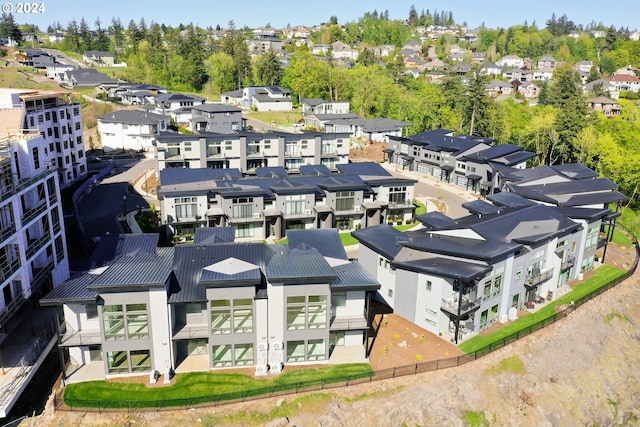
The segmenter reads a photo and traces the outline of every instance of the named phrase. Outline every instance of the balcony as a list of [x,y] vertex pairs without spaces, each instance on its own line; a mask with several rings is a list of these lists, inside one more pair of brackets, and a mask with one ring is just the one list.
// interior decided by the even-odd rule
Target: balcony
[[9,224],[1,230],[0,231],[0,241],[4,242],[6,240],[13,234],[16,232],[15,224]]
[[48,243],[51,239],[47,232],[41,236],[36,239],[32,239],[28,241],[28,246],[26,250],[26,258],[29,259],[34,255]]
[[409,207],[413,208],[414,206],[413,201],[408,199],[407,200],[397,201],[389,201],[388,204],[389,209],[407,208]]
[[60,347],[74,347],[78,346],[99,345],[102,343],[101,335],[99,330],[86,330],[74,331],[67,327],[65,333],[61,335],[60,342]]
[[0,264],[0,282],[3,282],[9,278],[13,274],[20,269],[21,265],[19,257],[13,260],[6,259],[6,255]]
[[463,317],[476,311],[480,308],[481,299],[480,298],[473,300],[464,294],[461,301],[459,301],[459,294],[453,294],[450,298],[442,298],[441,309],[447,313],[455,317]]
[[177,325],[174,330],[173,335],[173,340],[183,340],[203,338],[209,338],[209,332],[208,325],[204,324],[189,324],[187,325]]
[[339,330],[363,330],[368,328],[366,317],[362,316],[363,317],[332,317],[330,323],[330,331]]
[[562,262],[561,267],[561,271],[563,272],[568,270],[574,266],[575,264],[575,257],[571,256],[568,256],[566,260],[567,261]]
[[547,270],[539,271],[533,270],[529,277],[525,282],[525,286],[528,290],[536,287],[540,284],[547,281],[553,277],[553,269],[549,269]]
[[22,218],[22,224],[24,225],[34,219],[41,214],[46,211],[47,207],[44,203],[30,209],[26,209],[23,213]]
[[34,273],[31,285],[31,295],[35,294],[39,289],[46,281],[49,277],[50,273],[54,270],[54,266],[53,262],[51,262],[43,268],[34,268]]

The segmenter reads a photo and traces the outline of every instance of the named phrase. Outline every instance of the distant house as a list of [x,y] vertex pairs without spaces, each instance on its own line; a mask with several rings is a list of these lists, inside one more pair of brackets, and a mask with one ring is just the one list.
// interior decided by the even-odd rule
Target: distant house
[[331,46],[331,55],[333,59],[340,59],[357,60],[359,54],[358,50],[352,48],[348,45],[339,41],[335,41]]
[[92,87],[94,88],[102,84],[117,84],[118,80],[110,77],[105,74],[101,73],[94,69],[75,69],[73,70],[65,71],[61,78],[60,86],[61,85],[68,88],[88,88]]
[[603,96],[599,97],[593,98],[587,100],[589,106],[593,111],[597,111],[601,112],[608,117],[620,116],[622,108],[619,104],[612,100]]
[[112,52],[104,51],[86,51],[83,55],[83,62],[88,65],[98,67],[113,67],[115,63],[115,57]]
[[496,64],[501,67],[518,68],[522,68],[524,65],[524,61],[521,57],[514,55],[507,55],[496,61]]
[[205,104],[205,98],[193,95],[177,93],[169,93],[167,94],[160,94],[155,97],[155,112],[159,114],[168,115],[175,121],[178,123],[189,123],[192,117],[192,108],[195,106]]
[[633,31],[629,36],[629,40],[634,41],[639,41],[640,39],[640,32],[636,31]]
[[591,60],[584,60],[577,62],[574,68],[579,72],[590,73],[591,70],[594,64]]
[[352,137],[361,139],[372,142],[388,142],[390,136],[394,136],[398,137],[402,136],[402,129],[411,125],[410,123],[386,118],[366,119],[358,117],[356,118],[349,118],[337,119],[329,121],[325,124],[325,133],[344,133],[349,132]]
[[148,84],[133,84],[122,87],[123,91],[118,91],[118,95],[120,98],[122,103],[128,105],[141,105],[154,104],[156,95],[168,93],[166,87]]
[[243,89],[242,107],[247,108],[254,108],[258,111],[291,111],[293,108],[290,91],[277,86],[251,86]]
[[70,65],[60,64],[55,64],[46,67],[46,76],[50,78],[59,83],[61,82],[64,72],[74,70],[74,67]]
[[613,75],[607,79],[614,88],[619,91],[629,91],[637,93],[640,89],[640,78],[634,76],[628,75]]
[[326,44],[317,44],[312,46],[311,50],[313,55],[325,55],[331,50],[331,46]]
[[508,95],[512,93],[513,87],[511,83],[498,80],[493,80],[486,85],[486,91],[492,94],[497,95],[501,95],[503,94]]
[[590,93],[604,91],[608,93],[608,97],[615,99],[619,99],[619,91],[610,81],[603,79],[599,79],[583,85],[583,91],[586,93]]
[[28,48],[24,49],[20,48],[21,49],[16,49],[15,54],[16,60],[22,65],[28,67],[40,68],[44,69],[48,66],[51,66],[55,64],[55,58],[50,55],[46,52],[42,50],[38,49],[32,49]]
[[250,55],[255,56],[263,54],[270,51],[277,52],[282,51],[283,44],[281,39],[275,39],[255,38],[247,41],[247,43]]
[[243,90],[239,89],[240,90],[229,91],[231,92],[225,92],[221,94],[221,102],[223,103],[235,105],[239,105],[242,103],[243,95]]
[[536,65],[538,69],[554,69],[559,65],[563,62],[561,62],[556,60],[556,59],[549,55],[545,56],[544,56],[537,61]]
[[540,90],[538,86],[532,82],[523,82],[517,86],[517,91],[523,95],[527,99],[537,98],[539,94],[539,90]]
[[161,132],[165,132],[169,129],[170,117],[141,110],[119,110],[107,114],[98,116],[98,129],[103,147],[105,152],[120,150],[148,151],[153,150],[153,142],[156,136]]
[[479,66],[480,73],[490,76],[494,77],[500,74],[501,74],[501,67],[496,64],[497,63],[489,62],[484,62]]
[[242,116],[242,111],[240,108],[224,104],[216,104],[211,103],[207,104],[203,104],[192,107],[191,129],[200,133],[207,132],[222,133],[226,134],[243,130],[246,128],[246,120]]
[[322,99],[313,98],[311,99],[302,99],[302,110],[303,114],[345,114],[349,113],[350,107],[349,101],[326,101]]

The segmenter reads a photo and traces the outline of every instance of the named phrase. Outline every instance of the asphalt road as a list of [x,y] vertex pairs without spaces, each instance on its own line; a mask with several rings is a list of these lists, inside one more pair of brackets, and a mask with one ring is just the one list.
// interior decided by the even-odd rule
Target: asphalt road
[[122,230],[117,220],[118,215],[122,214],[126,210],[132,210],[139,206],[143,208],[148,208],[149,204],[146,200],[133,190],[130,184],[147,170],[155,167],[155,159],[142,159],[140,160],[133,160],[123,167],[116,169],[116,174],[106,178],[97,186],[84,196],[78,205],[78,215],[88,239],[106,234],[121,234]]

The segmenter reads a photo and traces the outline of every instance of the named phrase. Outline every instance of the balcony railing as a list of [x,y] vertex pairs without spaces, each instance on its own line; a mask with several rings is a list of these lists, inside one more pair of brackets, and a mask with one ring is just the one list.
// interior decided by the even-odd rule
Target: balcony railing
[[65,347],[85,346],[90,345],[100,345],[102,341],[101,339],[101,335],[99,330],[86,330],[74,331],[67,327],[67,331],[62,335],[60,341],[60,346]]
[[31,285],[31,294],[35,294],[39,289],[46,281],[49,277],[50,273],[54,270],[54,263],[50,262],[49,264],[42,268],[37,268],[35,269]]
[[569,269],[575,265],[575,257],[571,256],[568,256],[566,260],[567,261],[562,262],[561,267],[561,271],[563,271],[563,272]]
[[46,204],[42,203],[35,207],[30,209],[25,210],[22,216],[22,225],[26,224],[41,214],[46,211],[47,208]]
[[173,336],[174,340],[194,339],[201,338],[206,338],[209,336],[209,332],[208,325],[204,324],[193,324],[189,325],[180,325],[176,326]]
[[399,201],[389,201],[388,205],[390,209],[396,208],[400,208],[413,207],[413,201],[408,199],[407,200]]
[[368,327],[366,318],[364,317],[332,317],[330,323],[330,330],[360,330],[367,329]]
[[46,245],[51,239],[48,233],[45,233],[37,239],[29,240],[29,245],[26,250],[26,258],[28,259],[32,257],[36,253]]
[[532,273],[529,278],[525,282],[525,287],[529,288],[533,288],[546,281],[552,278],[553,274],[553,269],[543,270],[545,271],[536,272]]
[[466,296],[463,296],[461,302],[459,299],[459,294],[455,294],[451,297],[442,299],[441,308],[444,311],[456,317],[462,317],[476,311],[480,308],[481,299],[480,298],[473,300]]
[[0,241],[4,242],[7,239],[13,234],[16,232],[15,224],[10,224],[4,228],[0,231]]

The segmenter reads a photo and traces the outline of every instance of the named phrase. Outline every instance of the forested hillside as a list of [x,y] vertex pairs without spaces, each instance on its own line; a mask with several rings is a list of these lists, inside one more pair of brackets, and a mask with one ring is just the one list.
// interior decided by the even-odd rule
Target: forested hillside
[[[339,41],[358,48],[361,54],[351,67],[337,66],[329,56],[313,55],[307,44],[284,39],[283,46],[290,56],[285,68],[280,55],[271,51],[251,57],[246,41],[254,35],[250,28],[237,29],[232,21],[224,28],[199,28],[189,24],[173,28],[162,24],[131,21],[125,26],[115,17],[108,27],[96,20],[93,32],[84,18],[78,23],[73,19],[66,28],[55,22],[48,30],[67,30],[64,42],[55,47],[80,53],[86,50],[110,50],[129,67],[117,75],[130,81],[160,84],[176,91],[201,92],[215,100],[220,93],[252,85],[281,85],[291,90],[295,101],[305,98],[351,101],[351,111],[368,118],[385,117],[410,122],[409,134],[440,128],[495,138],[500,143],[519,144],[538,154],[531,165],[579,161],[618,183],[633,205],[639,205],[637,192],[640,181],[640,117],[636,92],[621,93],[622,114],[612,119],[588,110],[586,100],[590,97],[608,94],[598,89],[585,94],[572,65],[585,59],[594,62],[588,81],[608,76],[619,67],[640,66],[640,41],[631,41],[629,28],[615,28],[594,22],[584,25],[574,23],[567,16],[552,16],[542,27],[533,22],[506,28],[489,29],[482,26],[476,30],[477,40],[472,43],[463,35],[469,30],[464,24],[456,26],[458,34],[444,34],[438,39],[421,42],[424,56],[431,45],[440,58],[447,62],[446,52],[451,45],[486,53],[485,61],[494,61],[506,55],[515,55],[535,61],[546,54],[567,64],[558,68],[549,84],[539,82],[541,92],[537,105],[531,105],[516,95],[498,102],[485,91],[488,79],[474,69],[463,79],[451,71],[440,83],[432,83],[424,76],[407,75],[400,49],[410,40],[418,40],[421,27],[432,25],[456,25],[453,13],[446,11],[417,11],[413,6],[404,20],[391,20],[387,11],[372,11],[353,22],[341,23],[333,15],[327,23],[315,27],[310,38],[315,44]],[[392,44],[397,50],[384,58],[373,55],[374,47]],[[594,37],[594,31],[599,31],[602,37]]]

